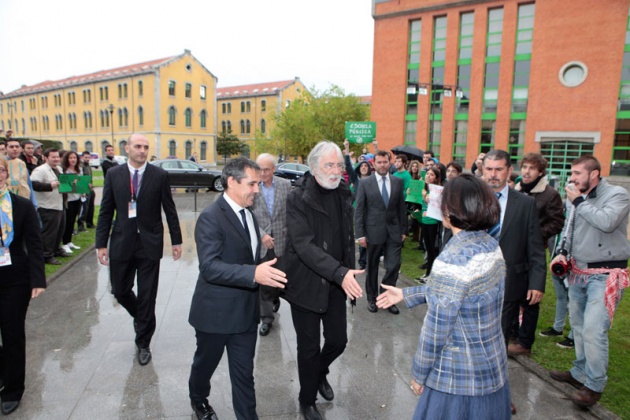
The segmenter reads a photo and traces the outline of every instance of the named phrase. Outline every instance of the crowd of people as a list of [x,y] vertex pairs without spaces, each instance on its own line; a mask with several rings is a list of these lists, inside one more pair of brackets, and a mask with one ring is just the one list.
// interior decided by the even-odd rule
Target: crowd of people
[[[322,140],[308,155],[309,171],[294,186],[273,174],[278,161],[271,154],[261,154],[256,162],[240,157],[224,165],[221,180],[226,191],[200,214],[194,231],[200,270],[188,317],[197,337],[189,379],[189,396],[192,410],[198,419],[218,419],[209,401],[212,376],[227,349],[234,411],[238,419],[257,419],[253,366],[257,337],[269,335],[282,297],[290,306],[296,337],[300,411],[307,420],[321,419],[316,396],[333,401],[336,395],[327,378],[331,364],[342,355],[347,344],[347,302],[353,305],[366,294],[367,314],[385,309],[393,316],[400,314],[399,306],[428,305],[417,349],[411,363],[412,389],[419,397],[414,419],[453,418],[508,418],[517,411],[511,401],[507,367],[507,357],[531,356],[547,277],[546,251],[549,247],[556,300],[556,322],[538,335],[545,337],[562,336],[568,307],[571,332],[559,345],[574,349],[576,359],[571,370],[549,372],[552,378],[578,388],[569,398],[581,408],[597,404],[606,385],[608,364],[608,331],[628,280],[627,262],[630,255],[627,231],[630,197],[624,188],[613,186],[601,177],[601,166],[594,156],[583,156],[572,162],[565,200],[547,183],[547,161],[538,153],[527,153],[520,163],[520,177],[515,176],[511,155],[499,149],[480,154],[468,173],[455,161],[444,166],[430,150],[416,157],[376,149],[355,158],[349,147]],[[7,158],[0,156],[1,245],[0,276],[11,280],[0,282],[0,328],[4,347],[0,349],[0,393],[3,414],[16,410],[24,391],[24,322],[29,300],[45,290],[44,263],[55,264],[56,256],[78,248],[72,242],[73,225],[92,227],[93,190],[88,194],[59,194],[60,174],[89,174],[89,154],[46,149],[40,162],[36,148],[10,139],[4,144]],[[98,262],[109,267],[112,294],[133,318],[137,362],[144,367],[153,360],[150,345],[156,326],[155,308],[164,238],[163,211],[166,216],[174,261],[181,257],[182,234],[166,171],[148,164],[150,144],[145,135],[133,134],[127,142],[128,163],[116,166],[112,148],[105,153],[107,170],[96,234]],[[421,274],[415,287],[396,288],[407,235],[426,255],[417,254]],[[356,279],[365,273],[364,288]]]

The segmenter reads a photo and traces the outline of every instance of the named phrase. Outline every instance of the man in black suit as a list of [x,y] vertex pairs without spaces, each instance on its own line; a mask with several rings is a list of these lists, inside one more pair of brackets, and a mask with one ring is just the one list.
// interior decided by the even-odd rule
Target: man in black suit
[[253,204],[255,195],[259,193],[260,171],[257,164],[247,158],[237,158],[224,167],[221,179],[226,192],[202,212],[196,224],[195,232],[200,272],[192,300],[188,322],[195,328],[197,343],[189,380],[189,394],[193,410],[199,419],[217,419],[216,415],[207,399],[210,393],[210,381],[226,347],[232,386],[233,408],[238,419],[257,419],[253,372],[253,364],[257,335],[257,325],[260,319],[260,309],[258,285],[284,288],[285,274],[271,266],[277,262],[276,258],[257,265],[260,253],[259,225],[248,208]]
[[[539,304],[545,292],[546,270],[545,247],[542,239],[535,201],[532,197],[526,196],[508,187],[507,182],[512,172],[510,157],[504,150],[491,150],[486,155],[483,162],[484,178],[497,195],[501,208],[501,220],[499,226],[489,232],[498,239],[506,264],[506,278],[505,295],[502,316],[502,326],[506,341],[516,333],[517,338],[515,343],[509,344],[507,352],[511,355],[530,355],[534,341],[539,311]],[[521,305],[524,309],[522,322],[517,332],[512,330],[514,325],[518,325],[519,314]]]
[[[160,263],[163,253],[164,228],[161,213],[163,207],[170,233],[173,259],[177,260],[181,255],[182,237],[176,208],[172,198],[168,176],[164,170],[146,162],[149,146],[147,138],[139,134],[132,134],[125,147],[129,158],[127,164],[112,167],[105,179],[96,235],[96,246],[100,263],[110,266],[110,277],[113,293],[117,300],[129,313],[134,319],[134,327],[136,334],[135,342],[138,348],[138,358],[140,365],[146,365],[152,359],[149,345],[156,327],[155,304],[157,294]],[[134,279],[137,273],[137,295],[133,293]],[[116,211],[116,221],[111,222]],[[110,238],[109,251],[106,247]]]
[[[387,151],[376,151],[374,163],[376,173],[359,183],[356,203],[355,222],[356,236],[360,245],[367,248],[367,263],[366,288],[368,311],[377,313],[376,298],[379,294],[378,287],[378,272],[380,256],[384,254],[384,261],[385,273],[382,279],[382,284],[395,286],[401,264],[401,250],[405,237],[407,220],[402,179],[389,175],[390,157]],[[396,314],[400,313],[395,304],[388,308],[390,313]]]

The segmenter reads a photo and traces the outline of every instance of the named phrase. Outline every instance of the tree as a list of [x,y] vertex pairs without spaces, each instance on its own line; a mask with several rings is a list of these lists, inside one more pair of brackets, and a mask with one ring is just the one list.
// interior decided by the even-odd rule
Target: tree
[[276,125],[272,137],[277,140],[277,144],[281,147],[285,155],[297,155],[305,158],[313,147],[320,141],[324,139],[332,141],[341,147],[345,136],[345,121],[367,121],[369,117],[369,109],[360,102],[359,98],[353,95],[348,95],[338,86],[332,85],[329,89],[322,92],[312,89],[308,92],[303,93],[301,97],[292,102],[290,106],[276,116]]
[[227,159],[227,157],[232,155],[241,153],[245,145],[239,139],[236,135],[232,134],[231,129],[226,132],[222,132],[218,135],[217,139],[217,143],[216,147],[218,155],[224,155],[224,164]]

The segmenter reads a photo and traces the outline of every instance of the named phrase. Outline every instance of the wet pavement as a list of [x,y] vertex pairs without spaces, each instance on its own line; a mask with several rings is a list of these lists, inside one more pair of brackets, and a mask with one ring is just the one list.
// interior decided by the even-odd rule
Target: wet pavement
[[[153,361],[143,367],[137,363],[132,320],[110,293],[107,268],[98,264],[94,250],[89,250],[50,281],[47,292],[30,304],[27,322],[27,374],[26,391],[20,407],[10,417],[16,419],[193,419],[188,397],[188,377],[195,346],[194,330],[186,321],[198,272],[193,228],[198,214],[194,210],[193,194],[176,193],[176,199],[184,239],[182,259],[175,262],[171,259],[168,235],[161,267],[156,313],[157,327],[152,343]],[[401,314],[396,316],[382,310],[375,314],[368,313],[364,298],[353,311],[348,309],[349,343],[343,355],[332,365],[328,379],[335,392],[334,402],[318,400],[317,407],[326,419],[409,419],[413,415],[417,400],[410,387],[410,368],[426,308],[401,309]],[[299,389],[296,361],[296,341],[289,305],[283,301],[269,336],[258,337],[255,364],[257,411],[261,419],[301,419],[297,398]],[[599,406],[589,411],[582,411],[565,398],[572,388],[550,381],[546,372],[528,359],[508,361],[512,397],[518,412],[515,419],[572,419],[617,418]],[[221,420],[234,418],[226,355],[213,376],[210,402]],[[215,192],[197,196],[197,209],[201,210],[218,196]],[[400,284],[412,285],[408,279],[402,278]]]

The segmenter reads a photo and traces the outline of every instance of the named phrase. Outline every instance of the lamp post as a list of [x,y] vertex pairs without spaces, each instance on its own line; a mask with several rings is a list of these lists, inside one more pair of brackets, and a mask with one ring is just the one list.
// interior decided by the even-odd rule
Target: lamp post
[[114,133],[114,128],[113,113],[115,108],[113,104],[111,104],[106,108],[109,110],[110,116],[111,132],[112,140],[112,144],[113,148],[115,146]]
[[439,101],[439,96],[435,99],[434,97],[435,93],[442,91],[445,97],[452,97],[454,91],[457,98],[463,98],[463,92],[457,85],[448,85],[433,83],[412,83],[407,86],[407,94],[419,94],[424,96],[429,95],[429,105],[430,109],[429,118],[430,122],[429,127],[428,150],[432,150],[433,143],[434,127],[433,107],[433,103]]

